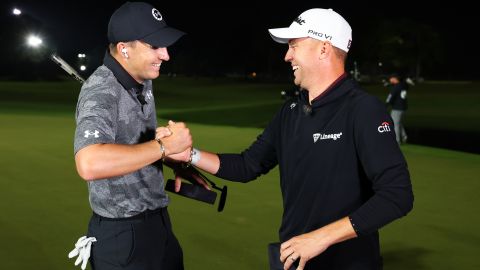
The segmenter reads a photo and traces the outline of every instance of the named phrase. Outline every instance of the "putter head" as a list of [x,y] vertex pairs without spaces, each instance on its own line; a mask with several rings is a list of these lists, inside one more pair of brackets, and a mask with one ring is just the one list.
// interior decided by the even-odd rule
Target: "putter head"
[[222,212],[224,208],[226,200],[227,194],[227,190],[228,192],[227,186],[224,186],[221,190],[221,194],[219,203],[217,211],[220,212]]
[[217,196],[216,192],[212,190],[209,190],[200,185],[197,179],[195,179],[194,175],[199,177],[205,182],[209,184],[212,189],[216,190],[221,191],[220,200],[217,211],[220,212],[224,210],[227,194],[227,185],[222,188],[217,187],[215,183],[209,179],[203,174],[193,166],[185,167],[180,162],[166,164],[171,168],[172,168],[176,176],[178,176],[183,179],[187,180],[189,182],[182,182],[182,184],[179,192],[175,192],[175,180],[171,179],[168,179],[164,189],[171,192],[175,194],[207,203],[214,204]]
[[216,199],[217,195],[214,191],[208,190],[201,186],[184,182],[182,184],[179,192],[175,192],[175,180],[169,178],[165,186],[165,190],[169,191],[182,196],[200,201],[210,204],[214,204]]
[[[207,203],[212,205],[216,202],[217,193],[211,190],[207,190],[202,186],[197,184],[184,182],[182,184],[179,192],[175,192],[175,180],[171,179],[168,179],[164,189],[175,194]],[[200,176],[207,182],[211,184],[212,188],[221,191],[220,199],[217,210],[218,212],[222,212],[225,206],[228,189],[226,185],[222,188],[219,188],[210,180],[200,173]]]

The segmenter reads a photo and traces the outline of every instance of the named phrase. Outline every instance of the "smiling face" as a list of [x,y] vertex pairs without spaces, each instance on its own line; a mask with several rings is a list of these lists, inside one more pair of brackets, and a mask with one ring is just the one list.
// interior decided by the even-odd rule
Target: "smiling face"
[[293,73],[295,78],[294,82],[296,85],[308,90],[313,86],[315,80],[317,80],[320,71],[319,62],[321,49],[320,46],[323,42],[310,38],[300,38],[296,39],[289,40],[289,47],[284,60],[291,63]]
[[169,55],[166,47],[158,48],[142,41],[132,41],[134,42],[123,43],[127,53],[128,57],[123,54],[122,53],[123,61],[122,65],[125,69],[137,82],[142,83],[146,80],[151,80],[157,78],[160,74],[160,68],[163,61],[169,61]]

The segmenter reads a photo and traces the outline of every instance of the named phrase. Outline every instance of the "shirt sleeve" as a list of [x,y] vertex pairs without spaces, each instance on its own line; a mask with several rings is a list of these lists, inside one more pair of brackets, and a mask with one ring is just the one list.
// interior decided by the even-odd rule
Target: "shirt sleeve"
[[385,102],[388,104],[389,104],[393,103],[391,102],[392,98],[392,94],[390,92],[387,97]]
[[371,182],[374,194],[371,198],[358,209],[350,215],[351,221],[359,235],[366,234],[375,231],[394,220],[407,214],[413,207],[413,195],[411,182],[407,164],[403,155],[395,138],[393,123],[384,106],[378,99],[371,97],[364,98],[354,109],[355,113],[354,127],[355,133],[355,144],[357,148],[357,153],[367,179]]
[[267,173],[278,164],[277,153],[275,146],[280,122],[278,121],[280,112],[273,119],[260,136],[259,135],[254,143],[248,148],[240,154],[219,154],[220,163],[220,167],[216,175],[217,176],[224,179],[241,182],[247,182],[255,179],[261,175]]
[[74,152],[75,154],[81,149],[89,145],[103,143],[111,143],[115,142],[117,111],[117,103],[115,95],[102,87],[95,88],[86,88],[81,91],[77,105],[76,118],[76,128],[74,142]]

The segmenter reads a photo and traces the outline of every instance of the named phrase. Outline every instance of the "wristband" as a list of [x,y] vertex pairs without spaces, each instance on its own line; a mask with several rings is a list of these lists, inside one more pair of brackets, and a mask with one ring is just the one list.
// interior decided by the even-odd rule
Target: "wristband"
[[194,148],[192,148],[191,153],[190,163],[194,165],[196,165],[199,161],[201,157],[201,153],[198,149]]
[[187,168],[191,166],[192,165],[196,165],[198,162],[200,158],[200,152],[199,150],[192,147],[190,150],[190,157],[188,162],[182,164],[183,169],[184,168]]

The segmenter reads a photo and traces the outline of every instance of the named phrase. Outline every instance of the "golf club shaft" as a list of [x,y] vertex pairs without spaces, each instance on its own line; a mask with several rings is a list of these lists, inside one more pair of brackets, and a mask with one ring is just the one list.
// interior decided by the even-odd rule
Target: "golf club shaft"
[[65,71],[70,75],[80,82],[80,83],[84,83],[85,81],[77,72],[77,71],[73,68],[59,56],[55,54],[52,54],[50,58],[51,60],[57,64]]

